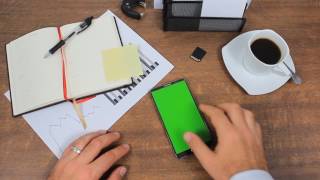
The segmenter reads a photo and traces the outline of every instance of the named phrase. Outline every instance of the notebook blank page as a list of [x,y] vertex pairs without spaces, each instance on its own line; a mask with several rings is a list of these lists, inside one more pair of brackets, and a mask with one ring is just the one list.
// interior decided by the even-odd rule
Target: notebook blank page
[[[110,15],[106,14],[92,21],[92,25],[86,30],[70,39],[64,49],[67,65],[68,91],[71,98],[77,98],[97,93],[118,87],[127,84],[131,83],[131,79],[119,81],[107,81],[105,77],[102,58],[102,52],[103,50],[121,46],[120,38],[119,38],[114,20]],[[79,23],[66,25],[61,28],[64,36],[67,36]]]
[[44,28],[25,35],[13,41],[6,45],[9,75],[13,109],[13,114],[16,115],[63,100],[62,71],[61,55],[60,51],[51,56],[46,59],[43,58],[46,53],[53,45],[59,41],[57,28]]

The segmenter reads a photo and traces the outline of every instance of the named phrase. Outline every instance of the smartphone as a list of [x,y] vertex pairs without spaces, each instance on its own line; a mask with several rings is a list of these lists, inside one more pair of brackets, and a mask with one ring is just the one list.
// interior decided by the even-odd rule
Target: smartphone
[[194,99],[188,86],[186,81],[183,79],[181,79],[176,81],[154,89],[151,92],[155,105],[158,111],[161,118],[162,123],[173,149],[175,155],[179,158],[191,153],[191,151],[188,145],[184,140],[183,136],[185,132],[191,132],[195,133],[200,136],[205,143],[209,145],[216,144],[216,138],[215,133],[211,133],[210,129],[207,124],[202,115],[198,109],[197,104]]

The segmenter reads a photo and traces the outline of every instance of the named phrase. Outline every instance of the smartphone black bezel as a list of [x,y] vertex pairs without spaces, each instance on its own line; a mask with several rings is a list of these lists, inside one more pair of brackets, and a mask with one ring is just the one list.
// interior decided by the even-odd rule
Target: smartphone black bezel
[[217,139],[215,134],[209,126],[201,111],[200,111],[198,107],[198,103],[194,97],[186,79],[178,79],[178,80],[167,83],[163,85],[157,87],[151,90],[151,96],[153,100],[153,103],[157,111],[157,113],[160,119],[161,123],[166,135],[168,140],[171,145],[173,152],[177,158],[181,159],[181,158],[186,156],[187,155],[192,154],[192,152],[190,148],[187,150],[178,154],[177,154],[175,150],[171,139],[169,135],[166,127],[162,118],[159,110],[157,106],[154,98],[152,94],[152,92],[156,91],[182,81],[185,81],[188,89],[190,93],[198,111],[199,112],[201,117],[207,128],[208,129],[211,136],[211,138],[208,142],[204,142],[209,146],[216,146],[217,142]]

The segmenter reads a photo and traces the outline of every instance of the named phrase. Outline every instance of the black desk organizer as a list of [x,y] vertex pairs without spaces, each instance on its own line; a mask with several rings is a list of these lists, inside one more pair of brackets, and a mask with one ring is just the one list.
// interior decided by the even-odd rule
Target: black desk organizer
[[163,29],[166,31],[224,31],[222,32],[229,31],[241,31],[246,22],[246,18],[231,18],[209,17],[201,17],[202,1],[182,1],[164,0],[163,3]]

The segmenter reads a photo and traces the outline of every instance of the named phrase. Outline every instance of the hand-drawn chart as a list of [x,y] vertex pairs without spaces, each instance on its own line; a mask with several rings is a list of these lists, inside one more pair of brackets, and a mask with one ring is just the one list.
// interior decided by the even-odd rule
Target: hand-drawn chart
[[[76,139],[81,135],[82,135],[87,131],[85,130],[84,130],[82,125],[77,116],[73,114],[65,113],[65,114],[57,119],[56,123],[47,125],[49,126],[49,133],[50,137],[54,143],[55,143],[59,150],[59,154],[62,154],[64,149],[66,148],[67,144],[63,143],[64,142],[66,137],[70,137],[70,142]],[[97,106],[93,106],[92,111],[85,114],[84,115],[84,119],[88,119],[95,114],[97,109],[99,109],[99,107]],[[91,123],[89,124],[93,123],[95,122],[89,122]]]
[[82,110],[88,125],[87,129],[84,130],[70,102],[65,102],[24,115],[23,116],[31,127],[55,155],[60,158],[63,151],[70,143],[82,135],[93,131],[110,129],[110,127],[145,95],[166,75],[173,69],[173,65],[168,61],[158,52],[153,48],[128,26],[110,11],[105,12],[113,15],[116,19],[120,34],[123,44],[133,44],[138,45],[140,53],[140,59],[143,65],[144,75],[139,77],[133,78],[133,84],[127,87],[109,92],[99,95],[92,99],[81,104],[81,108]]

